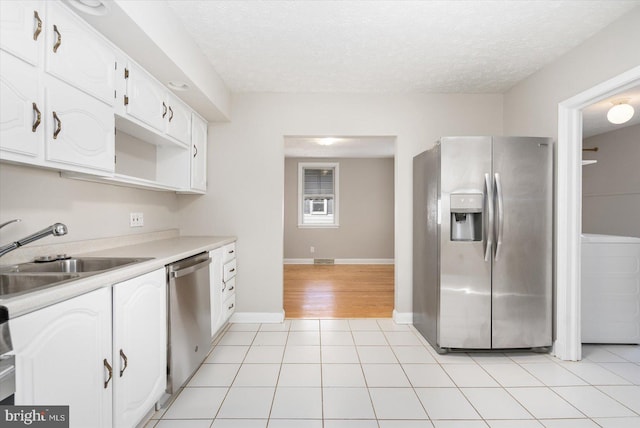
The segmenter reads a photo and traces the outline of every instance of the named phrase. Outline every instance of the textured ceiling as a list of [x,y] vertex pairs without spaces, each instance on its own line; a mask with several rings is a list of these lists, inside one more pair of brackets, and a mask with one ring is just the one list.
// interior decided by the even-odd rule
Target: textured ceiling
[[633,8],[640,5],[640,1],[564,1],[560,0],[508,1],[203,1],[180,0],[168,2],[231,90],[235,92],[320,92],[475,93],[502,92],[579,44]]
[[[593,104],[583,109],[583,137],[585,138],[626,127],[640,124],[640,87],[634,87],[599,102]],[[606,117],[608,111],[613,105],[613,101],[618,100],[628,98],[628,103],[634,107],[635,113],[631,120],[623,124],[616,125],[609,122]]]

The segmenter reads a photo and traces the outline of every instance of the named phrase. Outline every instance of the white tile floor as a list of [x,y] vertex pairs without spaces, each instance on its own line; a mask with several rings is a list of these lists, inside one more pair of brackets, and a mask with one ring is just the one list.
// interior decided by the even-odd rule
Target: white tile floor
[[584,345],[582,362],[564,362],[547,355],[525,352],[452,354],[438,355],[410,326],[396,325],[390,319],[368,320],[289,320],[282,324],[232,324],[219,340],[207,359],[168,409],[157,412],[144,427],[173,428],[415,428],[421,427],[450,428],[541,428],[640,427],[640,346],[610,345]]

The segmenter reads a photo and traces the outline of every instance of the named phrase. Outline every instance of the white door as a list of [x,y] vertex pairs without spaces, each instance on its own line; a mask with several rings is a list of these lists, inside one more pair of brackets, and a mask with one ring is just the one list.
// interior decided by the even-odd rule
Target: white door
[[222,305],[223,287],[224,285],[222,280],[223,274],[223,265],[222,261],[223,257],[223,248],[218,248],[210,252],[210,255],[212,262],[209,267],[210,271],[210,291],[211,313],[211,326],[212,338],[216,335],[219,329],[224,323]]
[[70,405],[70,424],[71,428],[112,427],[112,394],[113,379],[109,378],[108,366],[112,366],[111,351],[111,289],[103,288],[13,319],[9,321],[16,360],[16,384],[15,405]]
[[191,139],[191,110],[186,106],[176,97],[169,93],[166,94],[166,103],[168,107],[168,113],[166,117],[166,133],[186,145],[190,143]]
[[44,38],[44,4],[39,1],[0,1],[0,48],[17,56],[33,65],[38,65],[40,56],[41,48]]
[[115,380],[114,393],[114,427],[135,427],[160,398],[166,389],[166,371],[167,363],[166,356],[167,334],[166,289],[165,269],[160,269],[113,286],[114,326],[113,339],[114,373]]
[[206,122],[194,114],[192,120],[192,139],[191,174],[191,189],[206,192],[207,188],[207,173],[206,169],[207,163],[207,122]]
[[87,24],[82,21],[56,2],[47,2],[47,40],[45,49],[46,55],[46,71],[51,74],[75,87],[84,91],[113,106],[115,85],[115,66],[116,58],[113,49],[95,33],[89,30]]
[[3,51],[0,51],[0,149],[20,155],[25,155],[26,159],[40,157],[44,133],[44,107],[37,68]]
[[89,169],[95,172],[113,172],[115,147],[114,132],[114,116],[111,107],[53,78],[49,78],[45,84],[46,90],[46,160],[70,165],[64,169],[85,171]]
[[165,121],[169,112],[165,99],[165,90],[141,68],[133,63],[129,63],[127,67],[126,76],[126,87],[127,91],[125,104],[126,104],[126,113],[161,132],[165,132]]

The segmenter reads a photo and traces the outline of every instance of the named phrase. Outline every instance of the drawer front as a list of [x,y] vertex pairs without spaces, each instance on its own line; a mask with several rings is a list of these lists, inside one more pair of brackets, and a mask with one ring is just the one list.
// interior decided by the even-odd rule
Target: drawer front
[[231,278],[235,277],[237,269],[236,268],[236,259],[234,259],[224,264],[223,276],[223,280],[226,284]]
[[228,280],[228,281],[223,283],[222,294],[222,301],[226,301],[232,294],[235,294],[235,281],[236,283],[235,276]]
[[235,294],[232,294],[228,299],[224,301],[222,310],[223,312],[223,318],[225,322],[228,321],[231,316],[235,311]]
[[235,249],[235,243],[231,243],[223,247],[223,263],[226,263],[236,258]]

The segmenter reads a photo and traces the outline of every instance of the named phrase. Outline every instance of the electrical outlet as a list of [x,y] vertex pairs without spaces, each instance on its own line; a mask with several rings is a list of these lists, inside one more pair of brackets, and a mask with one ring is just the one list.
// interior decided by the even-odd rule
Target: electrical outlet
[[310,253],[315,253],[315,248],[316,247],[312,246],[310,248]]
[[130,214],[130,227],[140,227],[144,226],[144,217],[142,212],[133,212],[131,213]]

